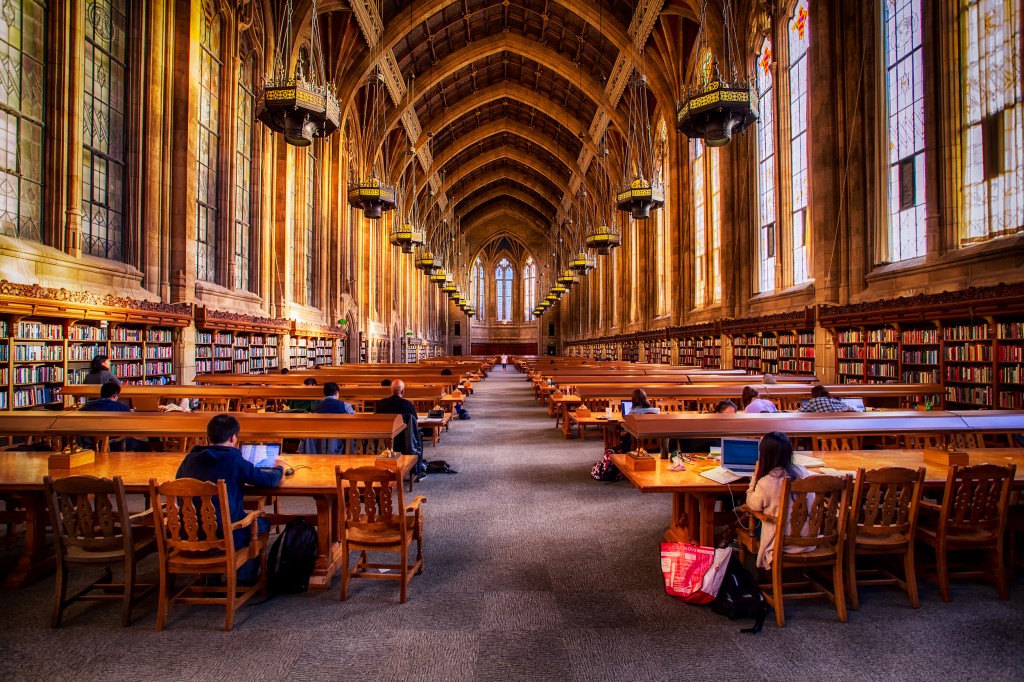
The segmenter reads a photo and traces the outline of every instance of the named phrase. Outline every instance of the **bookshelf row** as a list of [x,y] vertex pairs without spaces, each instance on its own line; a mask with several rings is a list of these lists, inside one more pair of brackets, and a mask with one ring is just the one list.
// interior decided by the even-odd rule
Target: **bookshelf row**
[[235,331],[218,331],[202,330],[196,332],[195,356],[196,374],[221,373],[246,373],[261,374],[277,369],[279,365],[279,351],[280,337],[276,335]]
[[815,350],[814,331],[794,330],[792,331],[770,331],[736,334],[731,337],[733,353],[733,369],[744,369],[749,374],[811,375],[815,374]]

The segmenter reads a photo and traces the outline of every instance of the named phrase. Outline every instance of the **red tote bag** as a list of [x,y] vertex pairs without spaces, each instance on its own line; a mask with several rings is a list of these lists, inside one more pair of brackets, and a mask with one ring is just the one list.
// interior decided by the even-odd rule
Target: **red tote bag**
[[732,548],[718,549],[685,543],[661,543],[661,564],[667,594],[693,604],[706,604],[714,600],[724,578]]

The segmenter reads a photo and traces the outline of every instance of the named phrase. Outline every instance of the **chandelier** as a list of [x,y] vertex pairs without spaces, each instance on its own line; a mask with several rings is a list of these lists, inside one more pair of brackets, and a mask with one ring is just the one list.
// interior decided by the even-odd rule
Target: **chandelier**
[[587,232],[584,243],[586,247],[594,249],[600,255],[609,255],[612,249],[621,245],[621,237],[616,225],[616,212],[612,210],[612,198],[611,177],[607,167],[607,161],[610,152],[608,147],[606,134],[601,140],[597,150],[595,168],[595,183],[597,190],[595,220],[591,229]]
[[656,159],[648,102],[647,83],[646,75],[634,68],[628,87],[628,119],[620,185],[616,193],[615,203],[618,210],[630,212],[634,220],[649,219],[651,210],[661,208],[665,201],[664,185],[661,179],[660,159]]
[[448,278],[448,276],[443,267],[435,266],[436,269],[428,276],[429,281],[439,284],[443,284]]
[[723,0],[724,70],[709,45],[706,18],[707,0],[703,0],[700,11],[700,25],[694,47],[692,68],[683,89],[684,98],[677,111],[677,129],[690,138],[703,138],[708,147],[723,147],[731,141],[734,133],[740,133],[758,119],[758,103],[753,78],[742,79],[737,72],[738,53],[730,0]]
[[289,75],[286,63],[292,53],[292,29],[293,7],[291,0],[285,0],[284,19],[279,29],[276,45],[278,49],[274,57],[272,72],[265,79],[256,103],[256,118],[272,130],[282,134],[288,144],[304,147],[310,145],[314,137],[327,137],[338,129],[340,122],[340,110],[333,83],[326,83],[326,71],[319,38],[316,0],[312,0],[310,43],[307,63],[301,58],[296,61],[293,74]]
[[584,275],[588,273],[596,267],[596,260],[585,251],[581,251],[569,262],[569,269],[580,275]]
[[423,271],[424,273],[429,274],[436,268],[433,252],[428,248],[424,247],[417,250],[417,254],[414,258],[414,267],[419,270]]

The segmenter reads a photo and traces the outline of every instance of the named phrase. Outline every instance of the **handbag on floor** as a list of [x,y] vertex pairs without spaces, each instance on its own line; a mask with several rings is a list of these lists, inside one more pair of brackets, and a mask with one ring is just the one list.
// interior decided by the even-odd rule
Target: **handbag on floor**
[[716,549],[687,543],[663,542],[661,546],[661,566],[665,581],[666,593],[690,604],[707,604],[715,600],[726,573],[726,569],[732,552],[731,548]]

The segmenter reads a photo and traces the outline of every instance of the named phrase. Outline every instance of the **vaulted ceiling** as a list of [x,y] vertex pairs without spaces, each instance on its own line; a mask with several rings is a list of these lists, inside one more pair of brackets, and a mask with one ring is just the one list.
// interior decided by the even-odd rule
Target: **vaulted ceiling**
[[[608,169],[617,177],[615,159],[628,114],[620,96],[634,65],[645,68],[650,89],[650,106],[671,121],[680,83],[677,60],[688,53],[679,47],[693,38],[698,0],[355,0],[330,0],[319,3],[329,67],[348,117],[359,120],[360,89],[376,63],[381,65],[391,96],[385,117],[386,136],[380,144],[362,154],[387,154],[380,162],[392,181],[404,176],[411,185],[409,166],[417,163],[415,184],[425,217],[429,211],[455,211],[465,229],[473,230],[503,208],[520,219],[531,219],[530,230],[545,230],[554,242],[560,213],[584,183],[594,183],[594,171],[586,172],[606,131],[612,154]],[[295,3],[299,16],[308,11],[308,0]],[[484,244],[488,235],[474,235],[474,241]]]

